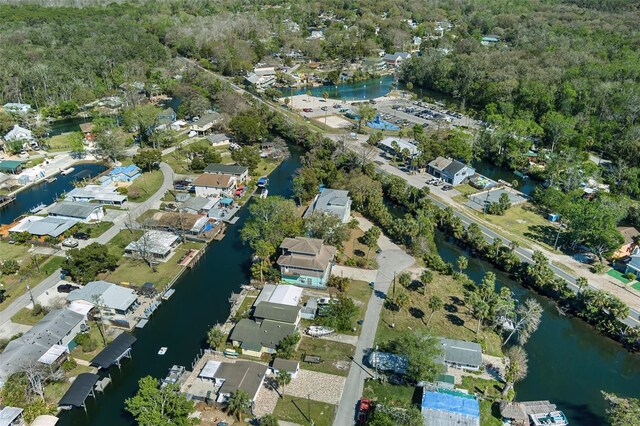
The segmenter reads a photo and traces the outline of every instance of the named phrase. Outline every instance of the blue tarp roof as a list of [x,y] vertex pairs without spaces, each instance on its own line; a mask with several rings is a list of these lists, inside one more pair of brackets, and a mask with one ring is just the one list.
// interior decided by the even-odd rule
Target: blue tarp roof
[[221,204],[225,205],[229,205],[233,203],[233,199],[229,198],[222,198],[220,201]]
[[445,393],[424,391],[422,402],[422,408],[439,411],[444,411],[457,414],[479,418],[480,414],[478,400],[466,397],[452,395]]

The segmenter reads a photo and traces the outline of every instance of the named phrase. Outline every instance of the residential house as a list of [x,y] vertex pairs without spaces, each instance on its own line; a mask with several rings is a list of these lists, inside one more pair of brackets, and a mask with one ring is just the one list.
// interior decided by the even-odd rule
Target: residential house
[[213,112],[205,114],[197,120],[193,122],[191,126],[191,130],[199,134],[204,134],[209,132],[214,126],[222,121],[222,115],[216,112]]
[[73,341],[76,335],[87,328],[85,316],[67,309],[58,309],[50,312],[34,326],[20,337],[9,342],[0,357],[0,385],[4,384],[12,374],[19,371],[26,365],[33,364],[38,362],[56,368],[64,358],[69,350],[74,346]]
[[[138,178],[142,175],[142,171],[139,167],[134,164],[130,164],[132,165],[117,167],[114,168],[106,175],[110,178],[111,182],[124,182],[126,183],[131,182]],[[105,185],[104,181],[102,184]]]
[[623,258],[631,255],[633,251],[637,246],[636,241],[640,241],[640,232],[634,227],[628,226],[626,227],[617,227],[617,230],[620,232],[624,239],[623,245],[612,255],[612,258],[617,259]]
[[632,252],[626,265],[625,273],[632,273],[636,275],[636,276],[640,276],[640,247],[635,247]]
[[307,37],[307,40],[322,40],[325,38],[323,30],[311,30],[310,32],[310,36]]
[[0,172],[4,173],[8,173],[16,175],[22,173],[22,166],[23,162],[19,160],[5,160],[0,162]]
[[104,207],[100,204],[79,202],[67,201],[62,201],[56,203],[49,207],[47,209],[48,216],[66,219],[73,219],[84,222],[101,221],[105,214]]
[[438,157],[428,164],[428,172],[437,178],[440,178],[446,182],[453,185],[458,185],[464,182],[475,174],[475,169],[459,161],[441,157]]
[[231,395],[239,390],[245,391],[249,396],[251,401],[252,407],[263,384],[268,369],[269,368],[265,365],[250,361],[239,360],[235,362],[223,362],[211,360],[204,367],[197,377],[214,382],[216,386],[219,386],[216,402],[220,403],[224,403]]
[[335,247],[324,245],[321,239],[308,238],[302,237],[297,237],[293,238],[285,238],[280,247],[282,253],[276,262],[280,266],[281,274],[282,283],[320,288],[324,288],[330,276],[336,251]]
[[297,306],[300,304],[302,297],[302,288],[291,285],[281,285],[265,284],[252,306],[254,307],[263,302],[268,302],[282,305]]
[[299,361],[293,360],[288,360],[280,358],[275,358],[272,363],[270,369],[272,374],[277,375],[280,371],[284,371],[290,374],[292,379],[296,378],[300,368],[300,364]]
[[23,408],[14,407],[8,406],[4,406],[0,412],[0,426],[22,426],[26,424],[23,417]]
[[480,426],[480,408],[479,403],[475,395],[471,395],[460,391],[430,387],[425,387],[423,391],[421,410],[425,425],[446,425],[467,426]]
[[100,280],[90,282],[78,289],[71,291],[67,296],[66,300],[70,303],[79,303],[86,304],[92,307],[97,306],[104,317],[122,316],[132,312],[138,306],[137,299],[137,294],[133,290],[108,282]]
[[9,233],[20,233],[25,232],[40,237],[44,237],[48,236],[56,238],[63,234],[74,226],[79,222],[77,219],[69,219],[52,217],[28,216],[21,219],[16,225],[9,229]]
[[479,371],[482,364],[482,347],[478,343],[452,339],[440,338],[440,342],[442,346],[443,351],[442,355],[439,359],[439,361],[449,367],[466,370]]
[[485,46],[489,46],[494,45],[500,42],[501,38],[499,36],[495,35],[486,35],[488,36],[483,36],[481,39],[481,44]]
[[396,52],[392,54],[387,54],[382,58],[388,66],[398,67],[406,60],[411,59],[411,54],[407,52]]
[[367,364],[378,371],[385,372],[389,372],[402,375],[406,373],[408,366],[408,361],[406,356],[391,353],[376,351],[372,351],[367,358]]
[[95,138],[93,133],[95,126],[93,123],[89,122],[85,123],[81,123],[79,126],[83,134],[86,141],[91,141]]
[[244,166],[238,165],[232,165],[217,163],[211,163],[204,169],[204,173],[212,174],[217,175],[229,175],[235,177],[238,183],[246,182],[248,179],[248,168]]
[[415,36],[414,36],[412,40],[412,45],[416,47],[420,47],[423,41],[421,37]]
[[9,113],[25,114],[29,113],[32,109],[31,105],[30,104],[18,103],[7,103],[3,105],[3,107],[4,112]]
[[263,89],[272,85],[276,82],[276,71],[274,67],[256,67],[253,72],[247,74],[245,80],[250,84],[254,86],[259,89]]
[[16,141],[23,141],[28,142],[32,144],[35,143],[35,139],[31,131],[16,124],[4,137],[5,141],[9,142]]
[[203,173],[192,183],[197,197],[220,197],[225,196],[232,197],[236,188],[237,180],[235,176],[224,174]]
[[32,182],[35,182],[44,178],[45,174],[44,169],[39,165],[23,170],[17,178],[17,183],[20,185],[26,185]]
[[166,261],[172,253],[174,248],[180,243],[178,236],[169,232],[155,230],[151,230],[145,232],[139,240],[129,243],[125,248],[125,253],[131,256],[159,261]]
[[[87,185],[84,187],[74,188],[65,195],[65,200],[76,202],[95,203],[106,205],[113,205],[122,206],[127,199],[127,196],[117,192],[117,188],[112,186],[92,185]],[[112,181],[107,175],[107,182],[102,185],[106,185]]]
[[182,212],[198,215],[206,215],[211,208],[215,207],[216,201],[210,198],[202,197],[192,197],[187,195],[187,198],[179,203],[178,210]]
[[157,128],[160,128],[164,129],[169,128],[170,125],[176,121],[177,117],[176,113],[172,108],[168,107],[159,113],[156,119],[156,124]]
[[410,139],[402,139],[394,137],[387,137],[378,143],[378,146],[384,151],[394,156],[399,155],[406,149],[411,157],[418,155],[419,151],[416,145],[412,143]]
[[229,145],[231,141],[230,137],[227,135],[223,133],[217,133],[215,134],[211,134],[206,136],[206,138],[214,147],[221,146]]
[[304,215],[305,219],[315,212],[320,212],[337,216],[341,221],[343,223],[348,223],[350,219],[351,207],[352,202],[346,190],[337,190],[328,188],[324,188],[314,199]]

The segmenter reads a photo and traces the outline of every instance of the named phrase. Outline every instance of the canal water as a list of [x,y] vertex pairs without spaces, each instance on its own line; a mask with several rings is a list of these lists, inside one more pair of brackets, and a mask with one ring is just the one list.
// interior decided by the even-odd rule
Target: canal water
[[[109,370],[113,382],[102,395],[87,399],[87,414],[81,409],[61,413],[59,426],[72,425],[110,426],[135,424],[124,411],[124,400],[136,393],[139,378],[149,375],[158,378],[164,377],[173,364],[183,365],[189,368],[196,354],[206,346],[206,333],[213,324],[225,321],[231,311],[228,299],[232,292],[238,292],[241,285],[248,283],[251,249],[241,243],[238,233],[248,215],[247,207],[240,210],[238,222],[228,228],[226,236],[222,241],[213,242],[195,267],[184,274],[175,285],[176,291],[170,299],[162,304],[145,327],[134,332],[138,341],[133,345],[132,359],[125,359],[120,370],[115,366]],[[300,148],[290,147],[291,155],[269,177],[269,194],[292,198],[291,177],[300,164]],[[164,357],[156,354],[162,346],[169,347]]]
[[50,137],[66,133],[73,132],[80,132],[80,124],[92,121],[90,117],[72,117],[63,119],[54,121],[48,124],[49,130],[50,128],[49,135]]
[[[549,400],[557,405],[567,416],[571,425],[602,425],[607,424],[605,417],[606,404],[599,391],[613,392],[623,396],[640,397],[640,355],[629,353],[613,341],[601,335],[586,323],[578,319],[559,314],[553,302],[522,287],[486,262],[469,257],[469,266],[466,272],[475,282],[480,282],[486,272],[493,271],[497,276],[498,287],[506,286],[510,288],[518,299],[532,297],[539,301],[544,309],[540,326],[525,346],[529,359],[529,372],[526,378],[515,386],[517,400]],[[456,259],[463,253],[459,248],[445,241],[441,233],[437,233],[436,240],[439,253],[444,260],[455,264]]]
[[15,201],[5,207],[0,209],[0,224],[8,224],[12,222],[19,216],[28,212],[32,208],[42,203],[46,205],[51,204],[58,197],[74,188],[72,182],[96,176],[106,170],[105,166],[98,164],[88,164],[82,164],[74,165],[74,171],[67,175],[58,174],[55,181],[50,183],[44,181],[18,193]]
[[516,175],[511,171],[505,168],[502,168],[485,160],[477,160],[472,163],[472,165],[477,172],[495,181],[502,180],[512,184],[513,180],[518,182],[517,190],[522,192],[528,195],[532,195],[533,192],[538,185],[542,183],[530,178],[524,179]]

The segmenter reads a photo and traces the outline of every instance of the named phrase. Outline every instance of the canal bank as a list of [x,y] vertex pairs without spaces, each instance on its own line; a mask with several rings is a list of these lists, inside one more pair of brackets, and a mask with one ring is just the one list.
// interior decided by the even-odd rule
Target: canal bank
[[[135,335],[138,340],[133,347],[132,359],[124,362],[121,370],[113,367],[109,372],[113,381],[104,394],[99,394],[97,399],[87,398],[87,412],[76,410],[61,413],[59,425],[80,425],[105,426],[134,424],[133,420],[124,412],[124,400],[136,393],[139,378],[149,375],[158,378],[164,377],[171,366],[175,364],[189,367],[195,356],[205,345],[206,332],[212,325],[226,321],[230,311],[229,296],[249,280],[251,249],[240,241],[239,233],[248,215],[248,209],[244,208],[239,212],[237,223],[228,228],[225,238],[210,245],[198,263],[180,277],[174,286],[176,293],[161,305],[145,328],[136,331]],[[291,177],[300,164],[300,148],[290,147],[291,155],[269,175],[269,195],[291,196]],[[166,355],[160,357],[157,353],[162,346],[169,347]]]

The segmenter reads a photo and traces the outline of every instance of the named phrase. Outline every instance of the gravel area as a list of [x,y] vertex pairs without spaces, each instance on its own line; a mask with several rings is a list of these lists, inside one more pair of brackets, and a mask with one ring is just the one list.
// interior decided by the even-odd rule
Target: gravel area
[[301,398],[309,396],[311,400],[324,402],[335,405],[339,404],[345,383],[346,377],[300,369],[297,378],[287,385],[285,390],[286,394]]

